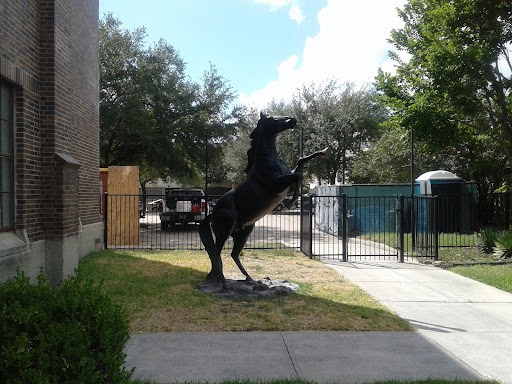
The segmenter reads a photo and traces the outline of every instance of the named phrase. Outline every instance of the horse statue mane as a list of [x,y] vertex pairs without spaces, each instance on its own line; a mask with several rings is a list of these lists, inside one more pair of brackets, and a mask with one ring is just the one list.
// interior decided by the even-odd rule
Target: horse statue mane
[[248,163],[247,167],[246,168],[247,175],[250,171],[254,162],[255,155],[256,149],[255,149],[258,137],[258,132],[260,127],[262,123],[262,119],[264,115],[262,111],[260,114],[260,119],[257,124],[256,128],[252,131],[249,137],[250,137],[251,141],[251,148],[247,151]]

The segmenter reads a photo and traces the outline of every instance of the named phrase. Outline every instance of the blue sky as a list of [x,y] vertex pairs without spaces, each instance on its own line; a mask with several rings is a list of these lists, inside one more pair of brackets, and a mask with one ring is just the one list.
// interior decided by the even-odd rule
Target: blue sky
[[396,7],[402,7],[404,0],[162,0],[100,0],[100,17],[110,11],[128,29],[144,26],[148,35],[146,43],[150,44],[162,38],[175,47],[187,65],[186,73],[197,82],[211,62],[237,93],[241,102],[261,107],[273,99],[288,99],[301,84],[313,82],[319,83],[334,78],[362,85],[372,80],[380,65],[391,72],[393,67],[387,57],[387,51],[392,47],[386,42],[390,29],[402,26],[396,14]]

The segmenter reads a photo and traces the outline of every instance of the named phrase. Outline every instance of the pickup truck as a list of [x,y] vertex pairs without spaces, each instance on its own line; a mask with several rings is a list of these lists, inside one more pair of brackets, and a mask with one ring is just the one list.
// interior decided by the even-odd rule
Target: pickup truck
[[206,208],[206,201],[204,193],[201,189],[166,188],[165,195],[161,205],[160,212],[161,229],[165,230],[170,227],[180,224],[184,226],[191,222],[198,223],[205,218]]

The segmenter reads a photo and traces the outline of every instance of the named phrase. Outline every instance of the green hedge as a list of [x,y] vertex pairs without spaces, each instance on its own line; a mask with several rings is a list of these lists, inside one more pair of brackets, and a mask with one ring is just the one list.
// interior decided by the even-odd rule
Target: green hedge
[[79,276],[66,279],[61,285],[55,288],[50,286],[44,273],[39,274],[37,284],[30,284],[29,278],[19,271],[17,276],[0,285],[0,383],[121,383],[130,381],[131,373],[126,371],[123,366],[126,356],[122,350],[129,338],[129,323],[121,308],[112,304],[108,298],[101,293],[99,287],[93,287],[91,283]]

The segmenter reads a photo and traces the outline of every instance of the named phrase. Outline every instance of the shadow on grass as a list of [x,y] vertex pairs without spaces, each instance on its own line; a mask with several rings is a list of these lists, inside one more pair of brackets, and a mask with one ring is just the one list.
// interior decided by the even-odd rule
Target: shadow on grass
[[340,279],[321,283],[302,282],[291,276],[272,276],[272,278],[287,278],[301,285],[301,291],[290,296],[267,299],[256,299],[238,300],[222,299],[200,292],[195,286],[204,280],[209,269],[209,259],[199,260],[191,267],[186,252],[164,253],[136,253],[106,250],[89,256],[80,261],[79,273],[101,285],[103,292],[126,310],[130,319],[132,332],[209,332],[232,331],[293,331],[308,330],[331,331],[409,331],[414,329],[409,323],[390,312],[359,288]]

